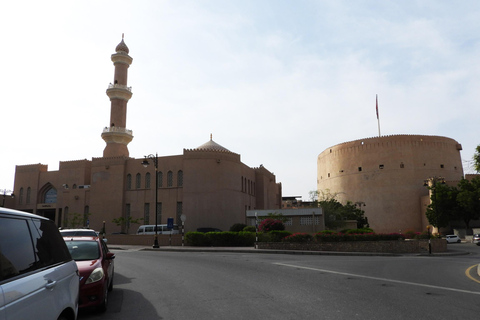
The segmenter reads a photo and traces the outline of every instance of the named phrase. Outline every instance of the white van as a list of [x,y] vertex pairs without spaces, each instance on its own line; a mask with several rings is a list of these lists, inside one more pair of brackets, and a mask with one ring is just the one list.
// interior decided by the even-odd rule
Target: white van
[[[179,230],[178,225],[174,224],[174,225],[173,229],[169,229],[166,224],[158,224],[157,234],[179,234]],[[139,235],[154,235],[155,233],[155,225],[141,225],[138,229],[136,234]]]
[[39,216],[0,207],[0,320],[11,319],[60,320],[76,320],[78,310],[79,278],[77,266],[71,256],[65,243],[53,221]]

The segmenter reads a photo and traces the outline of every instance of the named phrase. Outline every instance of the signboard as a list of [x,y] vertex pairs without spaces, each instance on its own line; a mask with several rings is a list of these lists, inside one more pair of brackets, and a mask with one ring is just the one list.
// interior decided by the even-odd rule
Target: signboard
[[174,219],[172,218],[168,218],[167,221],[167,228],[169,229],[173,229],[174,225]]

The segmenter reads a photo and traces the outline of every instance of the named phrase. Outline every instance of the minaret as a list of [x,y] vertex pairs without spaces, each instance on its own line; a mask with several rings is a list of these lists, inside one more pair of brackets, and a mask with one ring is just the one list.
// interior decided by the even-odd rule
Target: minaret
[[111,109],[110,122],[109,126],[104,128],[102,135],[103,140],[107,143],[103,153],[103,157],[114,157],[123,156],[128,157],[129,153],[127,145],[133,138],[133,134],[131,130],[126,129],[127,103],[132,96],[131,87],[127,87],[127,81],[128,69],[133,59],[128,55],[129,50],[124,42],[122,33],[122,41],[117,45],[115,54],[112,54],[111,59],[115,67],[114,78],[114,82],[110,84],[106,92],[111,102]]

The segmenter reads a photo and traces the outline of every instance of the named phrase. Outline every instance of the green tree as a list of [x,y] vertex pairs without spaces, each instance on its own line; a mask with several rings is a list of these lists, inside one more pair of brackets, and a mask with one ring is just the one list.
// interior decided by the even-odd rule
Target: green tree
[[343,215],[346,220],[356,220],[357,222],[357,228],[360,229],[364,228],[368,228],[369,226],[368,220],[364,215],[365,212],[359,208],[354,204],[350,201],[346,201],[348,202],[343,206]]
[[458,185],[459,190],[456,196],[456,200],[458,208],[457,211],[457,217],[463,220],[465,224],[467,229],[469,229],[469,224],[471,220],[476,220],[480,218],[480,177],[476,177],[471,180],[462,179]]
[[129,229],[131,224],[140,224],[140,220],[141,221],[144,219],[142,218],[133,219],[130,215],[128,218],[126,218],[122,216],[122,217],[112,219],[112,222],[121,227],[123,231],[123,229],[125,229],[127,234],[129,233]]
[[477,173],[480,173],[480,145],[478,145],[475,150],[473,157],[474,168]]
[[431,192],[431,203],[427,206],[426,216],[430,224],[438,229],[438,228],[447,227],[450,221],[456,219],[459,215],[456,197],[458,191],[455,187],[451,187],[443,183],[436,182],[436,184],[428,187]]

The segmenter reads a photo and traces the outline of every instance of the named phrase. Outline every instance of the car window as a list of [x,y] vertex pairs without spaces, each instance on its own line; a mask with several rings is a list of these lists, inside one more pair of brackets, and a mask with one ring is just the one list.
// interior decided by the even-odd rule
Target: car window
[[35,228],[32,231],[33,244],[37,255],[40,267],[48,267],[62,262],[71,261],[70,255],[63,239],[54,223],[50,220],[31,219]]
[[83,236],[94,236],[94,237],[98,236],[96,232],[95,231],[91,231],[85,230],[86,231],[79,230],[77,231],[60,231],[61,235],[64,237]]
[[90,260],[94,260],[100,258],[99,244],[95,241],[66,241],[66,244],[70,253],[72,257],[75,261]]
[[36,267],[37,263],[28,225],[25,219],[4,218],[0,218],[0,281],[34,270]]

